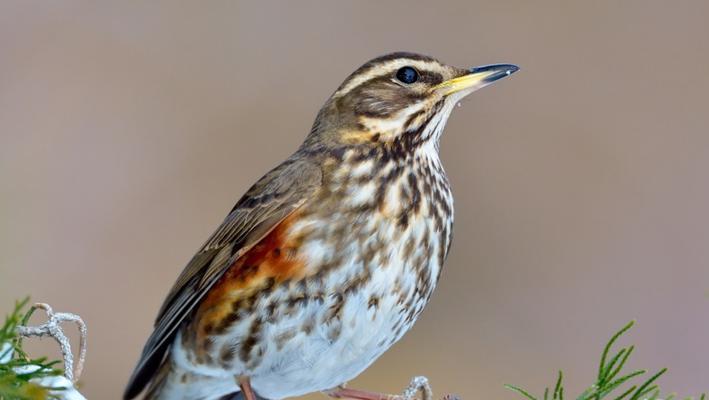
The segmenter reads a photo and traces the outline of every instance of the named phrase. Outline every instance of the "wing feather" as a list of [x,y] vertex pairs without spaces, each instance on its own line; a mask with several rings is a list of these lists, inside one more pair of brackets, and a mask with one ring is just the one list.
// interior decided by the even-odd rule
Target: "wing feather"
[[158,314],[155,324],[155,329],[146,343],[141,358],[130,379],[124,394],[124,399],[131,399],[139,394],[153,377],[162,363],[178,329],[213,285],[238,258],[256,244],[286,217],[309,200],[321,185],[321,171],[319,166],[304,159],[298,158],[297,154],[271,171],[259,180],[237,203],[223,222],[186,266],[169,293]]

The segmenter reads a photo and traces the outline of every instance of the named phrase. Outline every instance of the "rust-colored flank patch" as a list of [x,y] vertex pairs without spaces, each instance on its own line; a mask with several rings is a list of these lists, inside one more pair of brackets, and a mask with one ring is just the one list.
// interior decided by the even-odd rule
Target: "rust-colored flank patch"
[[306,267],[298,254],[299,247],[302,239],[289,234],[289,230],[297,220],[299,213],[294,212],[283,220],[266,236],[238,259],[233,264],[223,276],[209,291],[201,303],[194,320],[198,326],[198,340],[206,333],[219,333],[219,327],[225,327],[225,321],[235,322],[239,318],[238,314],[241,308],[249,308],[252,304],[254,294],[263,290],[269,290],[276,284],[285,280],[301,277],[304,273]]

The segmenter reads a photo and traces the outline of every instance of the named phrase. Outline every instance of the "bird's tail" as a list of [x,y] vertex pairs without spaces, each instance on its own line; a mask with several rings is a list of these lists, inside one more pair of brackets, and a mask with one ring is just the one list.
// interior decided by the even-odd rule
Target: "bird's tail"
[[195,392],[198,389],[193,385],[201,383],[209,388],[209,382],[204,382],[205,378],[197,376],[191,372],[181,368],[177,365],[168,357],[162,363],[147,388],[143,400],[184,400],[197,398]]
[[171,360],[169,356],[162,363],[157,372],[154,376],[147,389],[143,400],[159,400],[165,397],[161,397],[161,393],[163,393],[172,377],[177,374],[176,367]]
[[[243,396],[236,385],[234,379],[228,379],[199,375],[182,368],[175,364],[171,357],[167,357],[162,363],[147,388],[143,400],[180,400],[207,399],[232,400],[244,400]],[[266,400],[258,396],[257,396],[257,400]]]

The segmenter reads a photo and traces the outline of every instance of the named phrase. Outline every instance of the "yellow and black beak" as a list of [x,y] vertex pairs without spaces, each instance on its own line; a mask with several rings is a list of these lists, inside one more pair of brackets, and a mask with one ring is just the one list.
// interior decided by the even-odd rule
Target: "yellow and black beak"
[[472,92],[488,85],[502,78],[506,77],[519,70],[518,66],[511,64],[492,64],[468,69],[468,73],[452,79],[445,81],[434,87],[435,90],[441,90],[445,96],[462,91]]

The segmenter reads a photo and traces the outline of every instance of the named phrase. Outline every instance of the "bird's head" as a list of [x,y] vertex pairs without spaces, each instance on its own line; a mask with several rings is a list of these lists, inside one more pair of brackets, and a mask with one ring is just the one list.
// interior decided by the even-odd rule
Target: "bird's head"
[[335,145],[360,144],[380,145],[400,141],[407,141],[414,144],[419,144],[432,141],[436,143],[453,108],[462,98],[475,91],[517,71],[519,67],[509,64],[497,64],[465,69],[449,66],[429,57],[411,53],[394,53],[370,60],[352,73],[340,86],[321,109],[306,143],[314,143]]

